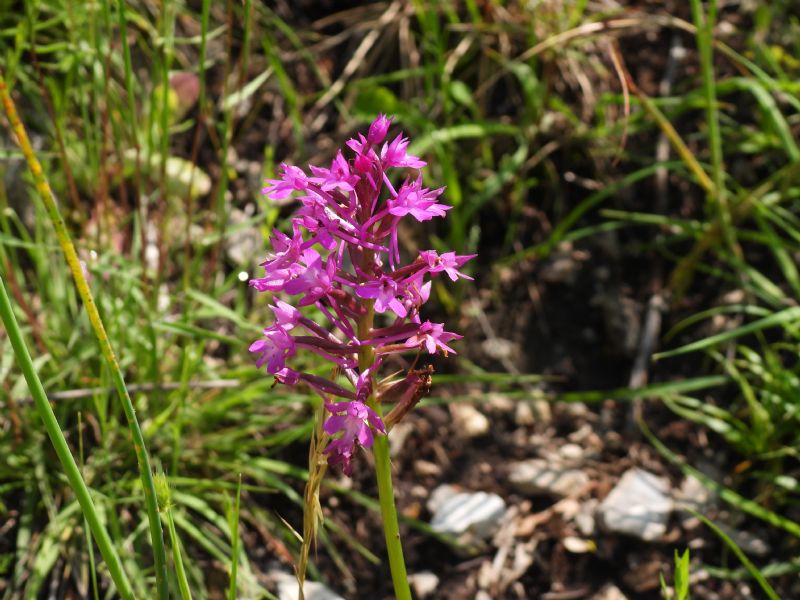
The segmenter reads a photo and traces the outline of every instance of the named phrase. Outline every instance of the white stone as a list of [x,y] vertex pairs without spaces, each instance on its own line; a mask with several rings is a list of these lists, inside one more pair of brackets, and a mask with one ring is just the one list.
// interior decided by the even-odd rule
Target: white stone
[[601,504],[598,510],[598,519],[601,526],[608,532],[630,535],[646,541],[655,541],[661,539],[666,532],[668,520],[673,508],[673,502],[669,495],[670,487],[666,480],[638,468],[634,468],[625,472],[618,483]]
[[515,415],[515,423],[519,426],[530,426],[536,424],[546,424],[552,421],[552,412],[550,403],[544,400],[532,400],[530,401],[521,401],[516,404]]
[[590,540],[585,539],[573,536],[568,536],[562,539],[562,543],[566,550],[574,554],[582,554],[596,551],[596,545]]
[[676,501],[680,507],[688,507],[692,509],[701,511],[706,508],[716,500],[715,494],[710,490],[697,478],[691,475],[684,478],[681,484],[680,489],[675,492],[674,496]]
[[596,532],[595,513],[599,502],[593,498],[587,500],[583,503],[579,512],[574,516],[574,521],[579,532],[586,537],[592,537]]
[[758,557],[765,557],[770,553],[771,549],[768,543],[764,540],[751,532],[743,530],[737,530],[730,527],[723,523],[717,523],[718,527],[731,538],[734,543],[746,554]]
[[[299,586],[294,575],[279,571],[273,571],[268,574],[277,582],[277,595],[280,600],[297,600],[299,590]],[[304,596],[306,600],[344,600],[344,599],[321,583],[306,581],[303,586]]]
[[506,510],[506,503],[499,495],[482,492],[462,492],[451,496],[439,506],[431,521],[431,527],[437,532],[459,536],[468,533],[472,537],[482,540],[488,539],[497,529]]
[[533,495],[543,494],[558,497],[563,497],[578,492],[589,483],[589,476],[581,470],[564,468],[558,462],[551,462],[541,459],[532,459],[524,461],[520,461],[512,464],[509,473],[509,482],[520,492]]
[[441,467],[435,463],[421,459],[414,461],[413,467],[415,474],[422,477],[425,476],[437,476],[441,475]]
[[429,570],[417,573],[408,576],[408,580],[415,597],[422,600],[428,597],[438,589],[439,583],[439,577]]
[[452,497],[461,492],[461,488],[452,484],[443,484],[438,486],[431,492],[426,505],[429,512],[433,514],[437,513],[443,504]]
[[580,462],[584,455],[584,451],[582,447],[577,444],[571,443],[567,443],[560,447],[558,450],[559,455],[566,461],[573,462]]
[[471,404],[462,404],[451,404],[451,410],[454,422],[458,432],[470,438],[477,437],[487,434],[490,429],[490,422],[488,418]]
[[627,598],[617,586],[613,584],[606,584],[595,594],[589,600],[627,600]]

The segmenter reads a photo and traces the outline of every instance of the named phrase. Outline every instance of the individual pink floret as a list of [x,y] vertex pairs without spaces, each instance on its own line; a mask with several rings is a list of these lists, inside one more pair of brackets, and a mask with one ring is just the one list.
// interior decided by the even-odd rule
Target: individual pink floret
[[333,415],[324,422],[323,429],[329,436],[340,435],[337,439],[333,440],[325,450],[330,465],[341,465],[345,474],[349,476],[352,474],[352,460],[356,447],[371,448],[374,440],[372,428],[384,435],[386,431],[382,421],[375,411],[361,401],[356,400],[348,402],[328,403],[325,408]]
[[473,278],[458,271],[457,269],[477,255],[456,255],[455,252],[447,252],[441,255],[433,250],[428,250],[419,252],[419,256],[429,265],[428,273],[446,272],[450,279],[455,282],[459,277],[469,280],[473,280]]
[[309,182],[308,176],[298,167],[282,163],[281,168],[283,172],[281,178],[276,180],[266,180],[267,185],[262,190],[261,192],[275,200],[287,198],[294,191],[301,191],[307,189]]
[[391,119],[380,113],[375,120],[370,126],[367,137],[367,140],[370,144],[375,145],[380,144],[385,138],[391,124]]
[[267,364],[267,372],[275,374],[285,367],[285,359],[294,355],[296,351],[294,340],[283,328],[277,325],[262,330],[265,337],[250,344],[249,351],[260,354],[256,361],[256,365],[260,368]]
[[407,151],[409,140],[400,134],[391,142],[383,145],[380,156],[381,162],[384,169],[395,167],[420,168],[425,166],[426,162],[421,160],[419,157],[408,154]]
[[389,310],[393,311],[398,317],[404,317],[408,314],[404,305],[398,298],[398,285],[396,281],[384,275],[378,280],[366,283],[356,289],[356,294],[362,298],[371,299],[375,300],[374,308],[376,312],[383,313]]
[[426,221],[436,217],[443,217],[452,206],[436,203],[436,199],[443,193],[444,187],[433,190],[422,187],[422,176],[412,182],[405,182],[398,191],[396,197],[389,199],[388,204],[390,214],[401,217],[410,214],[419,221]]
[[427,321],[421,324],[416,334],[412,336],[405,342],[405,346],[411,348],[424,346],[430,354],[435,354],[438,348],[442,349],[445,355],[449,353],[457,354],[452,348],[446,345],[448,341],[460,339],[464,336],[449,332],[444,331],[444,325]]

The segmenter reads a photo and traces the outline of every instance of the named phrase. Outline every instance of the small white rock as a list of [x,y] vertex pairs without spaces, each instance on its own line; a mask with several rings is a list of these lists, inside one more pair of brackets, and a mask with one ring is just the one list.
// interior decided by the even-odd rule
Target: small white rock
[[590,537],[594,535],[596,530],[596,525],[594,516],[599,503],[596,499],[592,498],[587,500],[581,505],[581,510],[574,516],[574,521],[579,532],[586,537]]
[[[269,573],[269,576],[277,582],[277,595],[280,600],[297,600],[298,597],[299,587],[295,576],[281,571],[274,571]],[[306,581],[303,587],[304,595],[306,600],[344,600],[342,597],[332,591],[321,583]]]
[[697,478],[693,476],[686,476],[682,482],[680,488],[674,495],[676,501],[681,505],[700,511],[706,508],[716,500],[716,495],[710,490]]
[[584,457],[584,451],[582,447],[577,444],[571,443],[567,443],[560,447],[558,450],[559,455],[566,461],[572,462],[578,462]]
[[432,462],[420,459],[413,462],[414,473],[419,476],[437,476],[441,475],[441,468],[436,464]]
[[558,463],[539,459],[524,460],[512,464],[509,473],[509,482],[520,492],[533,495],[542,494],[558,497],[563,497],[579,491],[589,483],[589,476],[581,470],[564,468]]
[[505,413],[509,413],[513,411],[518,404],[516,401],[504,394],[498,393],[490,393],[485,396],[485,404],[490,410]]
[[648,541],[660,540],[666,532],[668,520],[673,507],[673,502],[669,495],[670,487],[666,480],[638,468],[634,468],[625,472],[618,483],[601,504],[598,510],[598,519],[602,527],[608,532],[629,535]]
[[423,571],[423,572],[412,574],[408,576],[408,580],[415,597],[422,600],[428,597],[439,588],[439,577],[430,571]]
[[617,586],[609,583],[602,587],[598,592],[591,596],[590,600],[627,600],[627,598]]
[[252,257],[260,252],[263,247],[263,240],[257,228],[252,227],[242,228],[236,228],[235,225],[245,222],[248,217],[244,212],[238,209],[232,209],[229,213],[229,219],[231,227],[231,233],[226,237],[225,250],[228,257],[235,265],[246,265],[252,262]]
[[445,502],[441,504],[431,520],[431,527],[438,532],[459,536],[468,533],[473,537],[482,540],[488,539],[497,529],[506,510],[506,503],[499,495],[483,492],[462,492],[448,498]]
[[768,543],[763,539],[748,531],[742,530],[737,530],[730,527],[723,523],[717,523],[718,527],[729,536],[736,545],[746,554],[758,557],[765,557],[770,553],[771,549]]
[[426,504],[427,510],[433,514],[437,513],[442,505],[448,500],[462,491],[460,487],[452,484],[443,484],[438,486],[431,492]]
[[519,426],[530,426],[538,423],[545,424],[552,421],[552,410],[549,402],[542,400],[534,400],[532,401],[521,401],[516,404],[515,415],[515,423]]
[[454,404],[450,406],[453,417],[454,423],[460,433],[470,438],[477,437],[487,434],[490,429],[490,422],[488,418],[471,404],[465,404]]
[[572,536],[567,536],[561,541],[566,550],[574,554],[582,554],[596,551],[596,545],[590,540]]

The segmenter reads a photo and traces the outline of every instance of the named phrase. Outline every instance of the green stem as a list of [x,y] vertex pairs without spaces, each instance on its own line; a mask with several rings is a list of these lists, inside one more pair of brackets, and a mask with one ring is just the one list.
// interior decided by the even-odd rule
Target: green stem
[[[400,535],[397,511],[394,498],[389,449],[388,436],[380,435],[375,438],[373,449],[376,475],[383,526],[395,595],[398,600],[411,600],[411,595],[404,558]],[[374,409],[379,408],[377,403],[371,402]]]
[[0,277],[0,315],[20,367],[26,380],[37,411],[44,422],[45,428],[70,484],[75,493],[91,532],[106,563],[113,581],[121,597],[126,600],[134,598],[131,585],[122,567],[122,563],[98,514],[86,485],[59,425],[34,366],[15,317],[2,277]]
[[237,596],[238,572],[240,536],[239,532],[240,518],[240,504],[241,496],[242,476],[239,472],[235,504],[232,512],[229,516],[229,525],[231,537],[231,558],[230,577],[228,595],[228,600],[236,600]]
[[162,526],[157,505],[155,487],[144,439],[121,369],[114,353],[83,271],[76,251],[44,172],[34,152],[24,126],[20,120],[2,74],[0,72],[0,98],[10,125],[26,160],[37,190],[47,210],[91,324],[111,374],[111,378],[118,393],[131,432],[141,480],[149,524],[158,594],[159,600],[168,600],[169,596],[165,549]]
[[[411,600],[411,596],[399,530],[398,516],[394,497],[388,439],[387,435],[376,435],[373,446],[373,452],[380,508],[393,586],[397,600]],[[360,339],[366,339],[373,324],[374,316],[373,301],[365,300],[363,304],[368,311],[358,322],[358,334]],[[375,359],[374,349],[366,345],[359,353],[359,367],[362,372],[373,364]],[[382,408],[373,393],[368,400],[368,405],[382,418]]]
[[175,567],[176,576],[180,593],[182,600],[192,600],[191,592],[187,578],[185,569],[182,558],[180,543],[175,526],[172,511],[172,505],[167,505],[166,512],[167,522]]
[[713,26],[716,19],[716,1],[709,2],[709,13],[705,16],[700,0],[691,0],[691,8],[693,20],[696,27],[696,40],[698,48],[705,100],[712,173],[715,191],[713,195],[725,241],[736,256],[741,255],[731,222],[731,216],[726,187],[718,109],[717,104],[716,85],[713,67]]

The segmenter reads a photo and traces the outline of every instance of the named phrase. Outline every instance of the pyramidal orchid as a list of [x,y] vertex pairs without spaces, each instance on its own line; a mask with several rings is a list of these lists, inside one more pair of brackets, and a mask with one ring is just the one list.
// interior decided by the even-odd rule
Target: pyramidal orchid
[[[472,279],[459,271],[472,256],[424,250],[403,264],[398,231],[402,219],[422,222],[445,216],[451,207],[440,201],[445,188],[426,189],[420,170],[426,163],[408,152],[409,140],[401,134],[386,142],[392,119],[380,114],[366,133],[349,140],[328,167],[310,166],[307,172],[297,166],[282,164],[279,178],[267,180],[263,193],[273,200],[284,200],[294,195],[300,204],[292,220],[291,233],[273,232],[272,251],[262,264],[264,274],[249,282],[258,291],[284,294],[271,307],[275,320],[249,348],[256,356],[256,363],[284,385],[305,383],[322,397],[327,416],[322,427],[328,444],[322,451],[329,465],[338,466],[350,476],[358,448],[373,448],[390,563],[398,597],[406,597],[407,588],[395,512],[392,494],[386,433],[429,390],[431,370],[411,371],[398,382],[375,382],[386,356],[398,353],[455,353],[448,343],[463,337],[423,318],[421,312],[430,295],[431,279],[444,273],[449,280]],[[316,354],[336,366],[330,379],[295,370],[292,359],[302,350]],[[317,322],[304,314],[303,307],[313,307],[324,322]],[[392,401],[396,405],[384,420],[383,408]]]
[[[431,278],[443,273],[450,279],[469,278],[458,270],[472,257],[426,250],[419,253],[409,264],[401,265],[397,231],[403,217],[423,221],[444,216],[451,207],[438,202],[444,188],[425,189],[420,170],[426,163],[407,152],[408,139],[400,135],[384,143],[392,120],[380,114],[366,133],[346,142],[352,156],[349,160],[340,149],[329,168],[310,166],[308,174],[296,166],[281,164],[281,178],[268,180],[262,192],[276,201],[296,194],[301,205],[292,221],[291,236],[275,230],[272,239],[273,253],[263,262],[264,276],[252,279],[249,284],[259,291],[280,292],[295,298],[293,304],[279,299],[272,309],[276,320],[249,349],[257,355],[256,363],[286,385],[304,381],[323,396],[330,415],[324,430],[336,438],[326,450],[330,464],[339,464],[349,475],[355,446],[371,448],[374,438],[370,428],[379,434],[386,433],[380,416],[366,405],[371,396],[349,390],[332,381],[323,392],[319,381],[311,385],[309,378],[293,370],[289,361],[302,347],[334,363],[355,389],[361,373],[368,370],[373,377],[387,354],[423,350],[430,353],[455,353],[446,343],[462,337],[444,330],[444,325],[421,319],[421,308],[428,298]],[[302,315],[299,308],[314,305],[325,317],[326,323],[317,323]],[[403,182],[395,189],[390,180],[391,170],[405,170]],[[385,322],[379,330],[372,327],[373,312],[381,314]],[[329,400],[331,395],[347,400],[347,406],[338,407]],[[370,357],[370,364],[364,364],[364,357]]]

